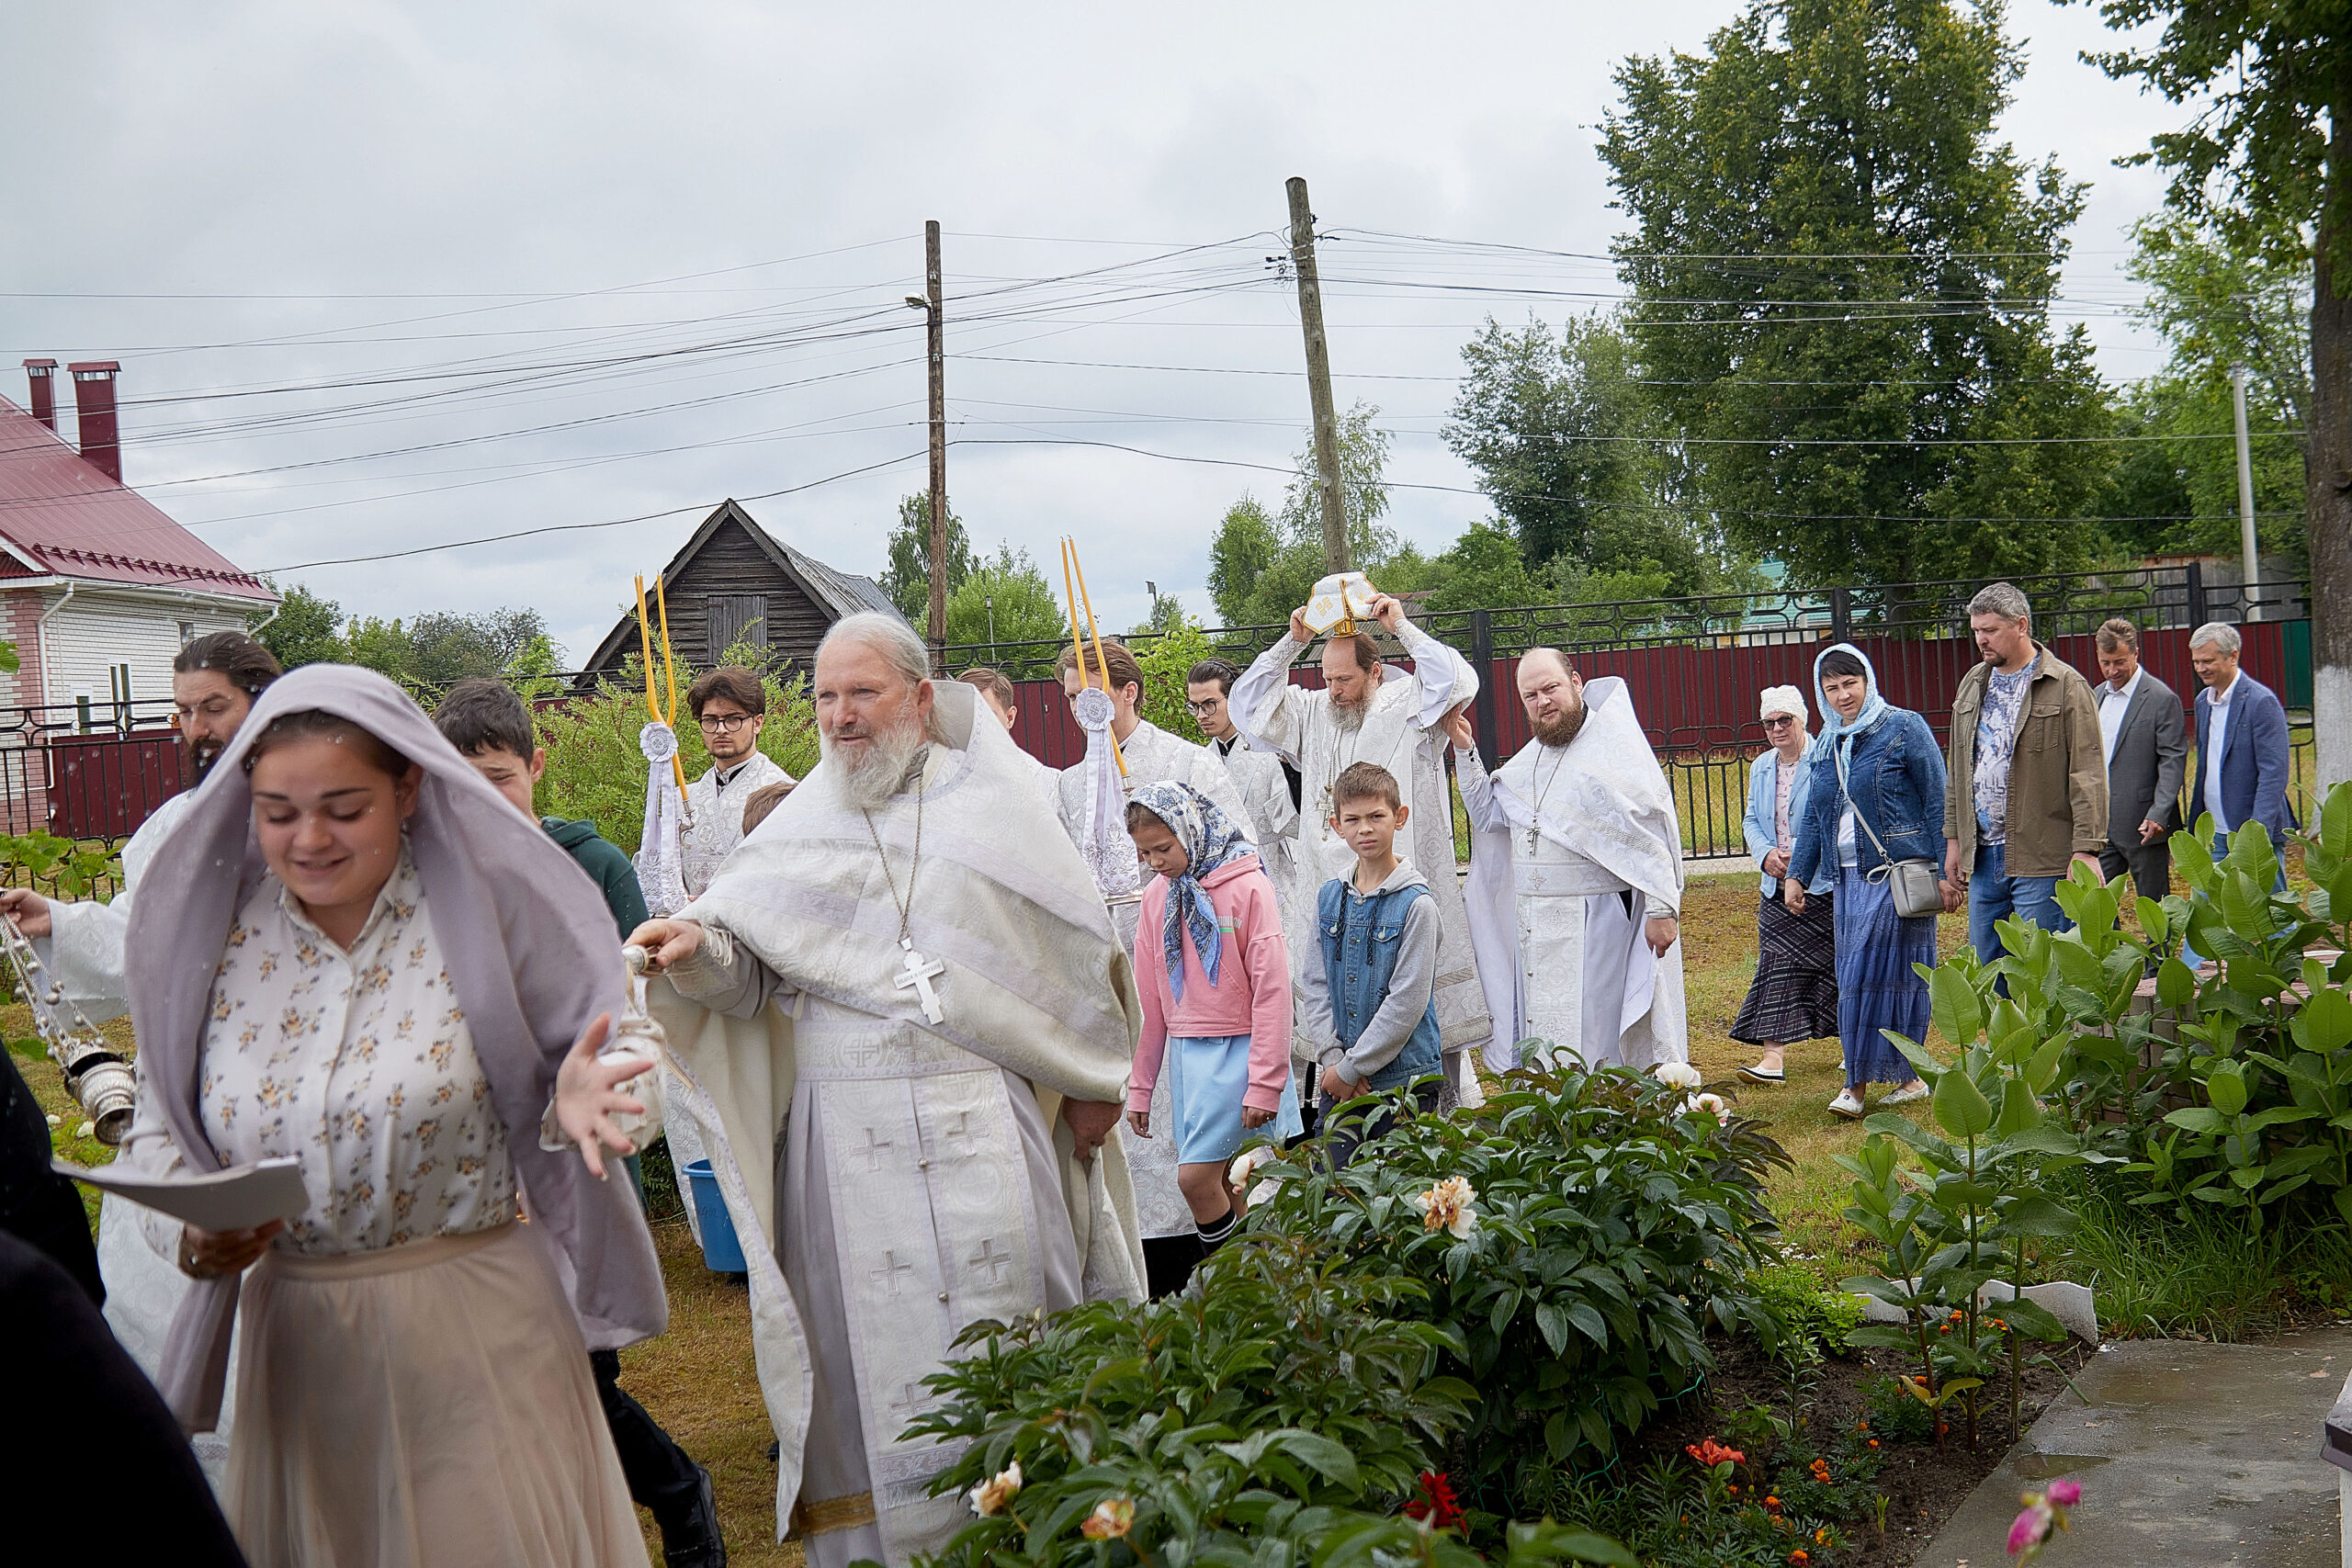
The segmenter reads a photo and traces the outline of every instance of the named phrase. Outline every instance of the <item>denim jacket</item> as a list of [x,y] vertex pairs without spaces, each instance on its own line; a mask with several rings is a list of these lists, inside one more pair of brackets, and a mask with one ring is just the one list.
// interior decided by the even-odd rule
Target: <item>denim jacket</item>
[[[1775,836],[1779,753],[1770,748],[1752,761],[1747,805],[1743,822],[1745,839],[1751,856],[1760,866],[1770,851],[1780,846]],[[1811,769],[1808,756],[1800,755],[1791,790],[1790,818],[1791,849],[1804,822],[1811,791]],[[1833,856],[1807,885],[1808,894],[1825,895],[1834,890],[1836,869]],[[1760,878],[1760,892],[1767,900],[1778,892],[1781,879],[1764,874]]]
[[[1348,878],[1335,878],[1321,888],[1317,910],[1319,953],[1330,1027],[1345,1059],[1326,1063],[1339,1067],[1343,1077],[1379,1091],[1396,1088],[1441,1068],[1440,1031],[1434,1003],[1435,903],[1422,876],[1406,863],[1370,897],[1355,895]],[[1408,948],[1425,948],[1408,964],[1399,962]],[[1316,997],[1309,994],[1309,1013],[1314,1015]],[[1415,978],[1406,985],[1407,969]]]
[[[1870,823],[1894,860],[1928,859],[1941,871],[1945,851],[1943,826],[1947,773],[1942,752],[1926,721],[1914,711],[1892,708],[1851,742],[1846,770],[1859,818]],[[1804,823],[1796,831],[1791,872],[1810,887],[1822,872],[1836,875],[1838,824],[1846,800],[1838,780],[1837,746],[1822,741],[1808,757],[1811,784]],[[1868,831],[1858,826],[1855,835],[1858,868],[1868,871],[1883,860]]]

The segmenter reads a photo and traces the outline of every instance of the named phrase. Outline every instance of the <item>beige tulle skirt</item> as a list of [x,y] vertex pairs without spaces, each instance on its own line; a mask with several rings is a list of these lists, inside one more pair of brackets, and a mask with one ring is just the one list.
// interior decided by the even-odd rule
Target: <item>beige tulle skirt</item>
[[254,1568],[646,1568],[643,1540],[594,1389],[582,1339],[545,1250],[523,1226],[508,1226],[340,1258],[310,1258],[270,1252],[249,1278],[241,1295],[238,1419],[232,1433],[224,1499],[230,1522]]

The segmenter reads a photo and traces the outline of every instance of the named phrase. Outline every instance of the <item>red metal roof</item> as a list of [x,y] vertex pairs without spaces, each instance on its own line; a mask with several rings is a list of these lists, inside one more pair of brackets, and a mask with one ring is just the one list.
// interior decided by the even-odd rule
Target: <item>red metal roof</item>
[[0,578],[44,572],[92,581],[173,587],[268,601],[276,597],[259,580],[223,557],[131,489],[115,482],[82,458],[70,444],[6,398],[0,396],[0,539],[33,564],[0,563]]

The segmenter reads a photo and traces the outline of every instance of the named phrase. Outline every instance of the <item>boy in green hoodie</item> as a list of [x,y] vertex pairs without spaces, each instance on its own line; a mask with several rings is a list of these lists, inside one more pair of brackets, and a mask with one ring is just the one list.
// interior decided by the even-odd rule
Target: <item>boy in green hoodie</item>
[[[598,1393],[632,1498],[652,1512],[662,1531],[666,1568],[724,1568],[726,1559],[709,1472],[690,1458],[634,1398],[617,1387],[618,1359],[613,1349],[590,1352]],[[547,765],[530,713],[516,694],[500,682],[476,679],[456,683],[433,714],[436,728],[487,781],[526,815],[535,815],[534,787]],[[599,885],[622,939],[649,916],[632,863],[621,850],[599,835],[593,822],[544,817],[540,824]],[[633,1183],[636,1161],[628,1161]]]

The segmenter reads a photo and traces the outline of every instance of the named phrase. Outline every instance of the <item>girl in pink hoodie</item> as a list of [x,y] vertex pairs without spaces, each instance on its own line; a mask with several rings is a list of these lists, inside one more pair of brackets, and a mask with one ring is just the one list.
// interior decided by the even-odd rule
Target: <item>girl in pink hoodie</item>
[[1194,1216],[1204,1256],[1228,1237],[1239,1216],[1224,1173],[1250,1131],[1265,1129],[1277,1140],[1298,1134],[1302,1123],[1290,1072],[1292,999],[1289,964],[1271,881],[1247,835],[1215,805],[1185,784],[1160,783],[1141,786],[1127,807],[1127,825],[1143,863],[1159,874],[1143,893],[1133,963],[1145,1016],[1129,1080],[1128,1121],[1138,1136],[1152,1136],[1149,1105],[1164,1061],[1170,1074],[1173,1128],[1158,1131],[1178,1140],[1179,1184]]

